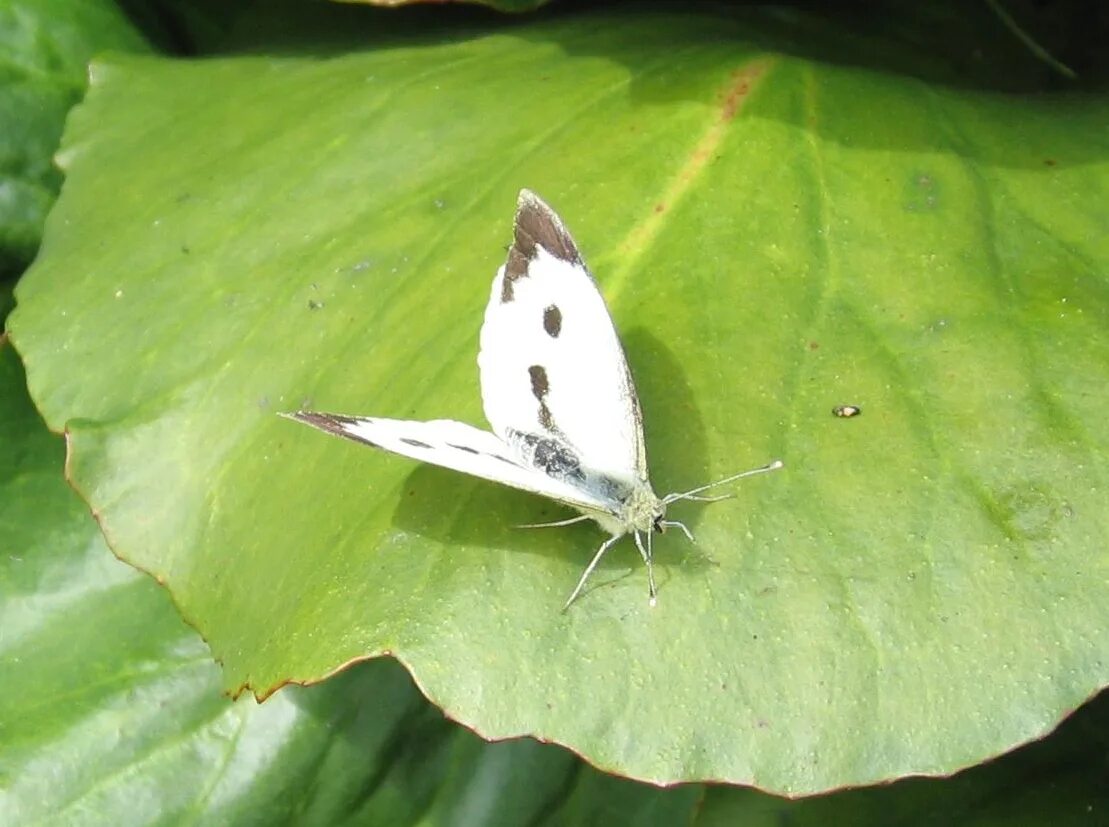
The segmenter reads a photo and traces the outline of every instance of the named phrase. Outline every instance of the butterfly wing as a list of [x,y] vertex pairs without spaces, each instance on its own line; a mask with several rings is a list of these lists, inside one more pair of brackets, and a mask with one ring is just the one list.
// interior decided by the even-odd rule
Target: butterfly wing
[[431,464],[437,465],[554,499],[588,512],[609,512],[609,504],[567,481],[553,477],[519,463],[505,444],[493,434],[460,422],[448,420],[414,421],[351,416],[301,411],[286,416],[329,433]]
[[518,445],[521,433],[569,447],[595,475],[633,486],[648,479],[640,408],[624,352],[603,299],[566,228],[553,210],[534,194],[525,189],[519,194],[512,244],[505,264],[496,274],[481,333],[479,363],[484,411],[496,434],[509,444]]

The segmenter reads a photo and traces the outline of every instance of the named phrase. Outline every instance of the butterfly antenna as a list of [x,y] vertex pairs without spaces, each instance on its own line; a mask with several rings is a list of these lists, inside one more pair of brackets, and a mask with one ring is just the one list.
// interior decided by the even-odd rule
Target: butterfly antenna
[[585,583],[605,552],[614,544],[619,540],[622,535],[617,535],[609,539],[603,543],[583,573],[571,595],[567,600],[563,607],[565,612],[578,596],[584,587]]
[[692,499],[701,492],[743,478],[783,468],[784,463],[778,459],[765,466],[740,473],[715,482],[710,483],[682,493],[673,493],[666,495],[663,499],[663,503],[667,504],[684,499]]

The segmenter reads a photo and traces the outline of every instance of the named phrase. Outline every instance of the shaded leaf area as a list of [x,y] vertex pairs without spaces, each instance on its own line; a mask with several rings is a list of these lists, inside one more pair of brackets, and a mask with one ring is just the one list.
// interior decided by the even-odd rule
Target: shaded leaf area
[[[89,99],[73,115],[63,157],[70,180],[49,222],[45,252],[19,286],[10,330],[27,363],[32,394],[51,427],[71,430],[71,475],[121,556],[158,577],[225,666],[225,685],[267,695],[286,681],[318,681],[349,661],[392,652],[447,714],[491,738],[531,734],[567,745],[599,767],[654,782],[718,778],[796,794],[918,773],[949,773],[1040,735],[1105,683],[1109,629],[1104,394],[1109,351],[1109,288],[1104,281],[1105,101],[1085,96],[1011,98],[764,53],[751,23],[710,15],[636,15],[624,9],[449,36],[383,31],[373,52],[184,62],[124,58],[98,63]],[[409,418],[483,421],[474,365],[481,314],[521,185],[535,189],[562,212],[605,291],[637,377],[656,487],[679,490],[782,456],[786,471],[745,483],[727,504],[673,509],[697,534],[696,546],[669,535],[655,545],[661,604],[649,610],[643,566],[629,543],[612,550],[571,612],[558,610],[601,537],[594,527],[523,533],[512,526],[567,516],[563,509],[523,495],[331,439],[274,416],[299,407]],[[860,405],[862,417],[833,417],[839,404]]]
[[13,295],[14,281],[6,281],[0,280],[0,337],[4,336],[4,322],[14,303]]
[[839,20],[850,33],[846,40],[839,38],[827,48],[855,51],[857,60],[872,59],[872,51],[859,47],[867,37],[894,45],[900,41],[914,44],[916,56],[902,56],[901,61],[925,60],[934,73],[952,72],[952,82],[977,84],[989,77],[993,87],[1013,90],[1049,87],[1059,89],[1104,88],[1109,64],[1100,45],[1102,31],[1109,19],[1104,9],[1096,9],[1084,0],[1055,0],[1049,4],[1032,0],[987,1],[971,4],[950,0],[921,3],[910,0],[886,0],[879,4],[867,4],[867,15],[858,15],[859,5],[850,2],[822,4],[828,20]]
[[[1003,4],[1023,31],[1035,34],[1039,46],[1079,71],[1078,79],[1068,79],[1031,50],[986,3],[968,4],[959,0],[937,0],[924,4],[903,0],[868,3],[862,16],[857,2],[817,3],[803,1],[766,7],[758,4],[665,2],[625,4],[624,13],[650,19],[666,13],[710,10],[724,17],[758,49],[842,65],[869,67],[884,73],[904,74],[951,86],[1016,91],[1105,87],[1109,66],[1100,38],[1102,29],[1085,0],[1064,0],[1045,5],[1032,0],[1014,0]],[[467,31],[515,30],[541,21],[590,12],[602,3],[555,1],[528,15],[495,15],[464,3],[416,3],[381,13],[361,3],[340,3],[330,8],[290,0],[270,0],[262,7],[252,7],[235,16],[225,5],[219,10],[225,19],[218,38],[203,32],[214,27],[195,24],[196,4],[187,3],[173,17],[186,32],[199,31],[198,48],[290,54],[313,54],[323,47],[338,50],[362,50],[369,35],[375,48],[414,31],[451,37]],[[660,57],[667,48],[659,44]]]
[[457,824],[464,814],[474,824],[527,825],[552,817],[559,823],[673,824],[688,818],[700,792],[695,788],[670,793],[599,774],[558,747],[524,740],[491,745],[446,720],[417,693],[406,671],[390,659],[364,664],[319,687],[290,689],[260,706],[247,697],[234,704],[220,693],[218,671],[200,637],[182,623],[162,588],[112,557],[84,506],[60,476],[63,445],[41,425],[22,386],[23,375],[12,348],[0,346],[0,523],[0,684],[5,688],[0,713],[0,806],[5,826],[58,821],[70,824],[161,824],[187,820],[207,824]]
[[[553,0],[438,0],[442,2],[452,2],[481,5],[503,12],[525,12],[534,10]],[[394,7],[425,4],[428,0],[338,0],[338,2],[360,5]]]
[[199,55],[214,52],[225,42],[237,21],[252,16],[256,25],[265,19],[279,19],[288,13],[285,6],[292,6],[297,0],[267,0],[263,3],[228,3],[223,0],[159,0],[150,3],[146,0],[119,0],[119,5],[158,52],[175,55]]
[[909,827],[944,827],[955,823],[964,827],[993,827],[997,825],[1054,825],[1058,827],[1094,827],[1109,821],[1109,788],[1105,785],[1106,757],[1109,753],[1109,694],[1103,693],[1064,722],[1049,738],[1026,746],[1009,755],[946,779],[907,779],[887,786],[854,790],[798,801],[786,801],[748,790],[709,787],[695,823],[700,827],[719,827],[741,824],[745,827],[770,827],[787,823],[793,827],[817,827],[830,824],[849,824],[855,827],[886,827],[893,824]]
[[86,84],[86,62],[92,54],[103,50],[146,51],[145,42],[112,0],[0,0],[0,280],[19,271],[30,261],[40,241],[44,219],[61,185],[61,173],[53,166],[52,157],[58,145],[67,111],[82,97]]

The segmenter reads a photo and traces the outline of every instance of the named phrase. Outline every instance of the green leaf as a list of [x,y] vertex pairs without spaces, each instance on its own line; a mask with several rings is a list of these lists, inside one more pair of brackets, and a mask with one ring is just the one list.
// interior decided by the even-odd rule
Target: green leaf
[[908,781],[874,790],[847,792],[811,801],[786,802],[756,792],[689,786],[664,791],[594,772],[560,749],[526,740],[489,744],[442,719],[419,698],[406,674],[390,659],[363,664],[323,686],[283,691],[260,707],[248,699],[232,705],[218,695],[218,676],[198,638],[176,616],[163,593],[147,579],[111,559],[86,511],[60,478],[61,443],[41,426],[22,388],[22,371],[9,347],[0,351],[0,486],[0,676],[6,700],[0,711],[0,808],[11,826],[52,818],[70,824],[153,824],[187,819],[209,824],[456,824],[461,814],[480,824],[533,824],[541,816],[556,824],[677,824],[697,815],[697,824],[760,824],[759,819],[788,817],[801,823],[886,823],[894,811],[908,823],[921,813],[958,813],[987,823],[990,816],[1037,813],[1034,823],[1085,824],[1106,806],[1099,761],[1105,750],[1107,695],[1079,712],[1048,739],[950,781]]
[[92,54],[105,49],[145,51],[145,44],[115,3],[108,0],[0,0],[0,157],[0,278],[23,269],[33,256],[41,236],[43,222],[59,188],[61,177],[51,161],[58,144],[67,111],[82,96],[86,81],[86,62]]
[[[333,738],[326,710],[304,708],[303,691],[258,708],[250,699],[233,705],[219,693],[218,672],[199,636],[183,624],[161,588],[111,556],[85,506],[62,479],[63,444],[43,427],[26,396],[19,364],[11,348],[0,346],[0,505],[0,683],[5,689],[0,711],[0,806],[6,824],[25,824],[51,817],[71,823],[152,823],[200,809],[230,812],[250,798],[259,805],[288,787],[311,783],[307,770],[325,754]],[[257,774],[245,789],[230,768],[245,765]],[[348,718],[358,709],[347,701]]]
[[0,680],[5,699],[0,708],[0,808],[6,825],[41,823],[140,825],[187,821],[214,824],[460,823],[454,817],[464,812],[481,824],[531,824],[554,805],[567,816],[565,823],[591,823],[602,812],[624,824],[671,824],[687,820],[700,790],[665,792],[582,769],[579,761],[558,747],[526,741],[490,745],[446,720],[420,697],[407,674],[391,659],[364,664],[324,686],[290,689],[260,706],[248,697],[232,704],[219,693],[218,672],[200,638],[183,624],[161,588],[112,557],[83,505],[61,478],[62,441],[42,427],[23,388],[22,371],[11,348],[0,345],[0,517]]
[[[920,773],[947,773],[1041,735],[1106,681],[1109,650],[1109,523],[1103,498],[1109,430],[1101,410],[1109,343],[1103,125],[1109,109],[1102,97],[1000,95],[797,58],[764,51],[759,17],[629,15],[624,10],[523,23],[501,33],[375,30],[380,49],[280,59],[261,57],[184,62],[119,58],[96,65],[89,99],[73,116],[63,158],[69,175],[40,259],[19,287],[10,330],[27,362],[32,393],[51,426],[70,429],[72,481],[97,511],[114,550],[164,582],[225,667],[227,686],[267,695],[287,681],[317,681],[352,661],[392,652],[448,715],[490,738],[530,734],[567,745],[604,769],[658,782],[713,778],[796,794]],[[605,291],[639,385],[655,485],[683,489],[782,456],[786,471],[739,485],[733,502],[672,510],[698,534],[696,546],[670,535],[655,544],[661,603],[648,609],[644,570],[630,542],[612,550],[571,612],[558,610],[601,537],[594,527],[523,533],[512,526],[567,515],[551,503],[322,436],[274,415],[298,407],[419,419],[482,421],[475,362],[481,313],[521,185],[535,189],[561,211]],[[861,417],[834,418],[833,405],[860,404]]]
[[695,822],[698,827],[775,827],[786,823],[793,827],[817,827],[844,823],[853,827],[886,827],[893,824],[909,827],[940,827],[957,823],[961,827],[996,827],[1002,825],[1081,827],[1104,823],[1109,807],[1109,792],[1105,784],[1105,758],[1109,750],[1109,693],[1103,693],[1063,723],[1049,738],[1032,744],[992,762],[944,779],[906,779],[893,784],[794,801],[778,799],[748,789],[709,787]]

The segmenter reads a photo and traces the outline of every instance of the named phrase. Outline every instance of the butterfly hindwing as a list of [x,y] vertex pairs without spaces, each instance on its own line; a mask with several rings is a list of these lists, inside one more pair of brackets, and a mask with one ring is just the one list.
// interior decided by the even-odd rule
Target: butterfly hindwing
[[633,484],[648,478],[639,404],[624,353],[605,303],[567,230],[552,209],[527,189],[520,192],[514,228],[514,241],[493,285],[482,328],[479,362],[484,409],[491,426],[501,439],[513,444],[520,434],[539,435],[563,444],[588,461],[588,469],[604,477]]
[[360,417],[302,411],[287,416],[327,432],[420,461],[444,467],[541,495],[590,511],[609,511],[609,504],[563,480],[520,464],[506,445],[493,434],[454,420],[413,421],[371,417]]

